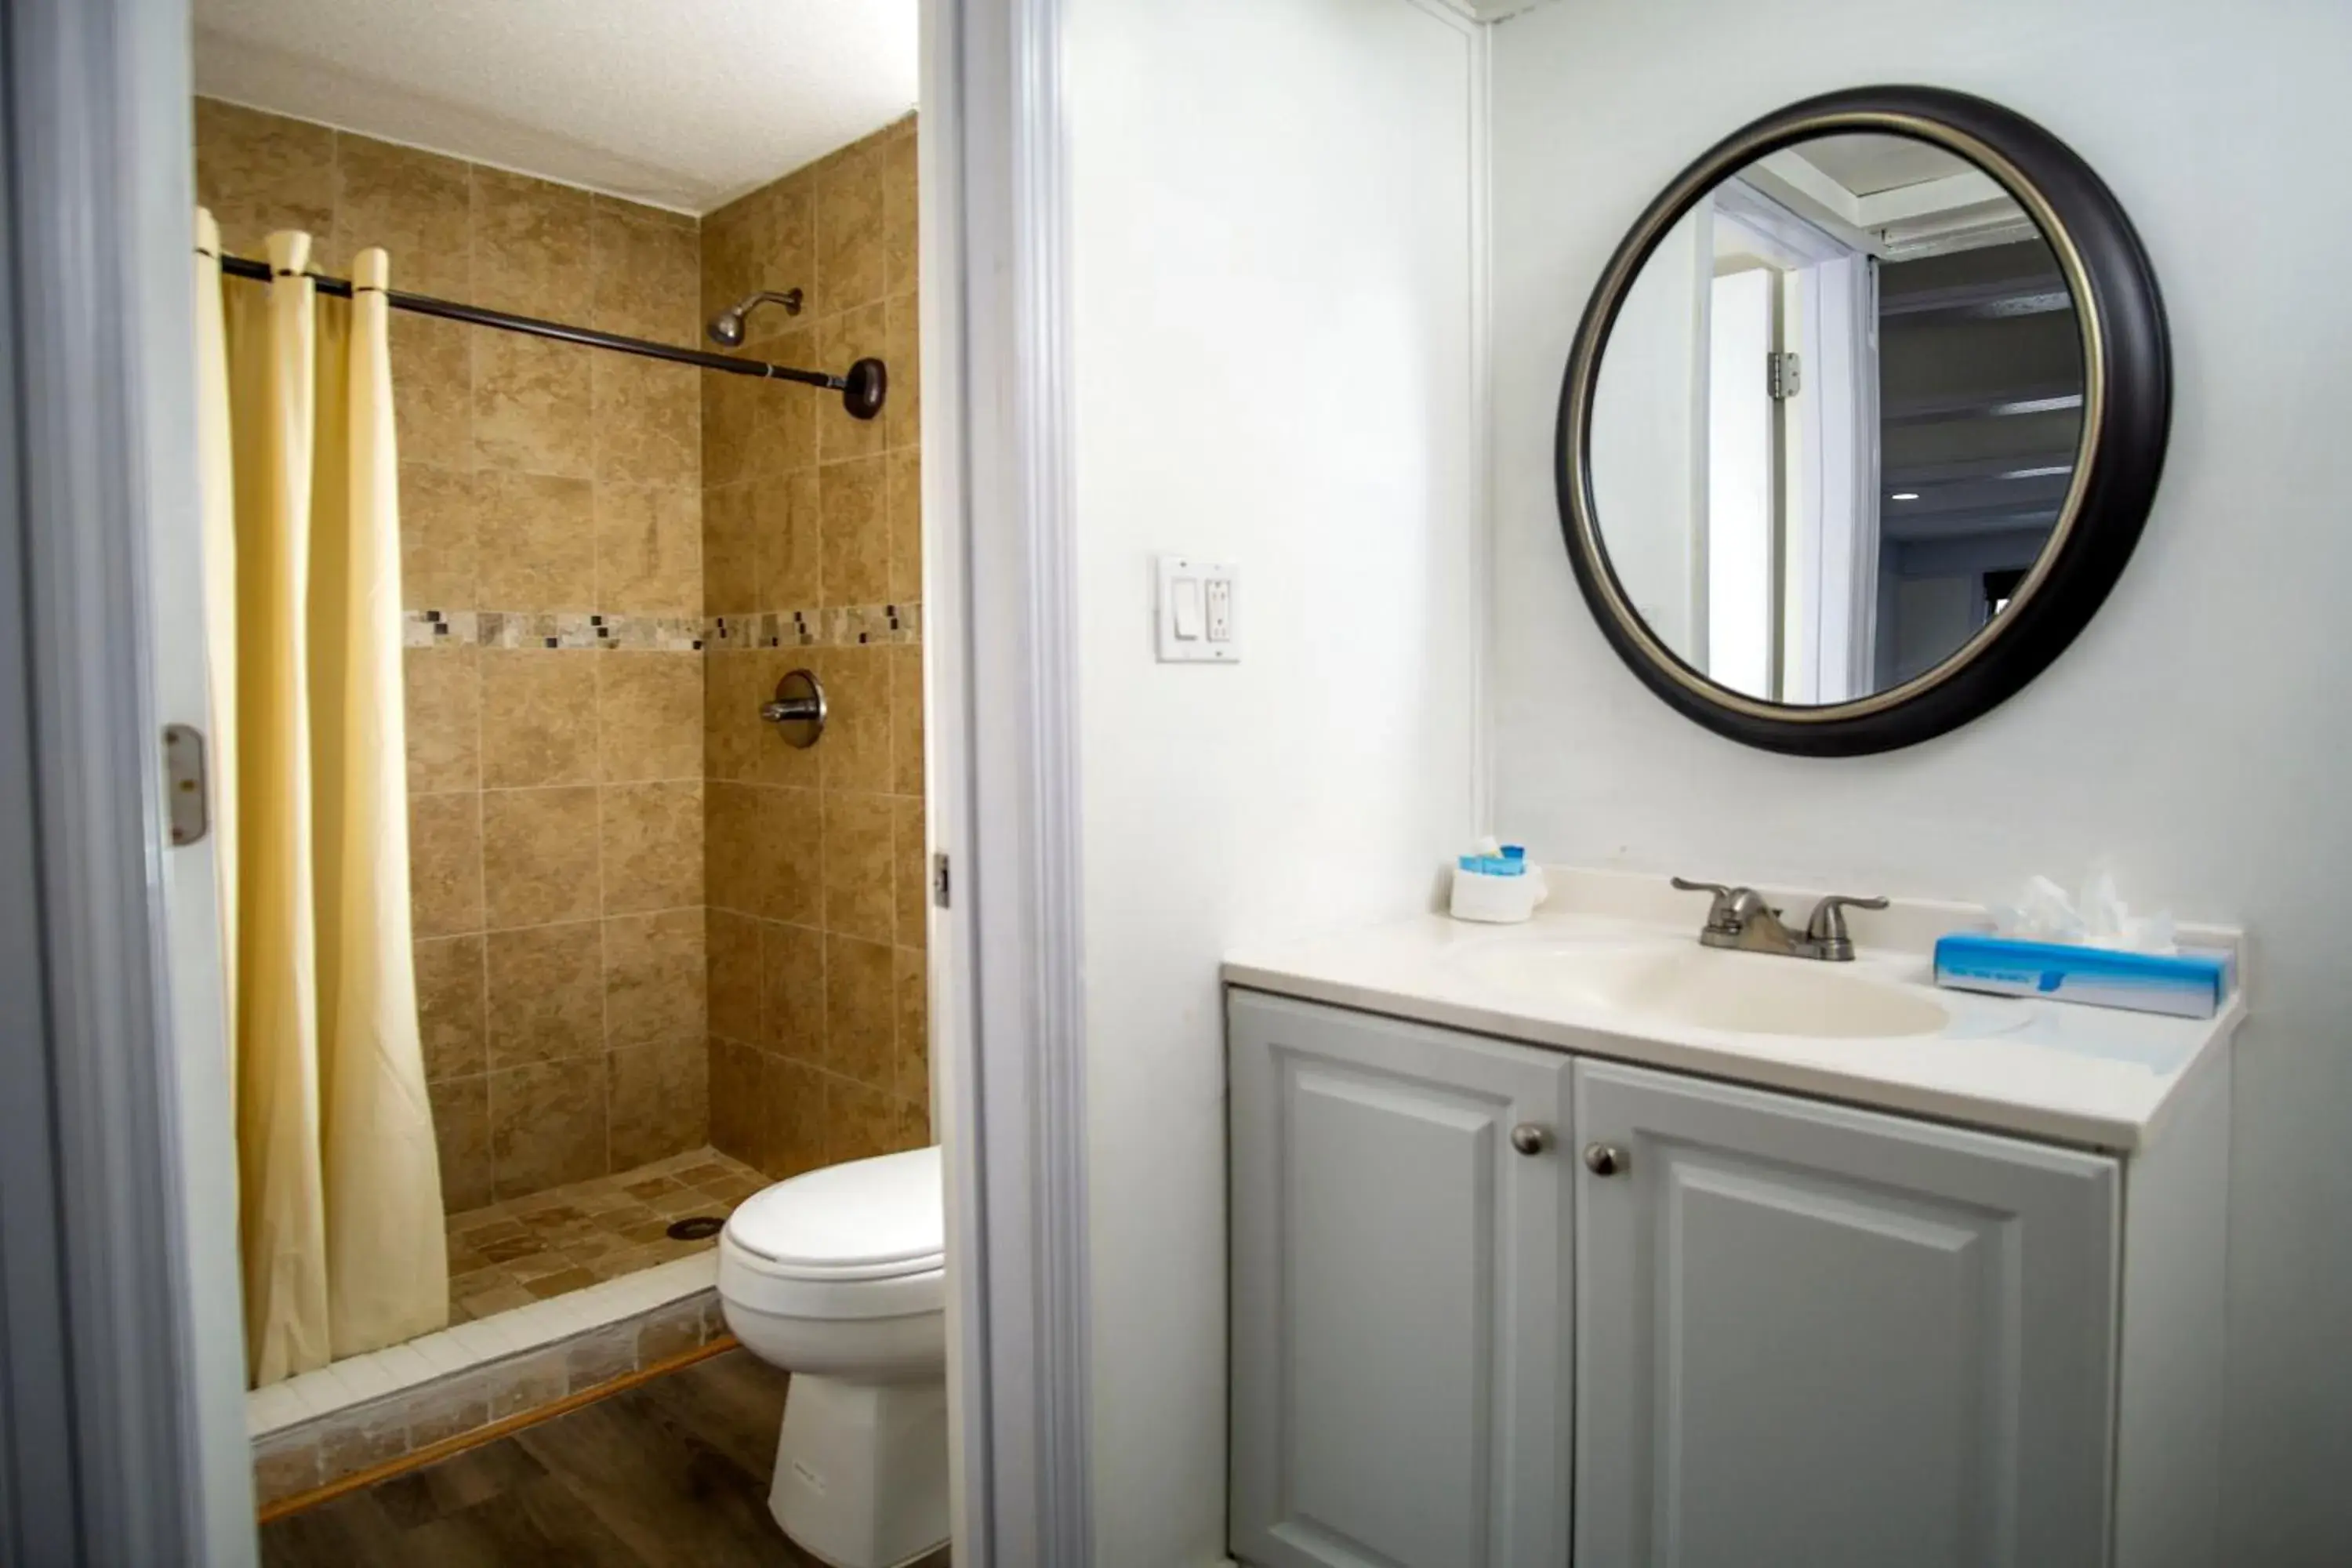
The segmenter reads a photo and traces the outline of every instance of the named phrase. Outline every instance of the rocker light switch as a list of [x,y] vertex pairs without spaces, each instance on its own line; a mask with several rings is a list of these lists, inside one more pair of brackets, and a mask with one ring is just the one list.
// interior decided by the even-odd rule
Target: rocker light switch
[[1160,556],[1156,562],[1157,594],[1156,620],[1158,658],[1162,662],[1236,662],[1239,654],[1234,610],[1236,569],[1231,563],[1213,563],[1176,556]]

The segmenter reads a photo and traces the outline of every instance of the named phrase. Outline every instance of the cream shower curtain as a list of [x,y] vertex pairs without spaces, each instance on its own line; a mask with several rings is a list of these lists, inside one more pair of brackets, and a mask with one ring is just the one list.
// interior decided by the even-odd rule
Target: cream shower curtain
[[352,300],[321,300],[307,278],[310,237],[285,231],[269,237],[270,283],[222,279],[216,225],[199,213],[197,269],[204,528],[218,824],[234,1041],[248,1374],[256,1386],[440,1328],[446,1321],[446,1257],[436,1154],[418,1033],[409,918],[396,472],[383,249],[354,258]]

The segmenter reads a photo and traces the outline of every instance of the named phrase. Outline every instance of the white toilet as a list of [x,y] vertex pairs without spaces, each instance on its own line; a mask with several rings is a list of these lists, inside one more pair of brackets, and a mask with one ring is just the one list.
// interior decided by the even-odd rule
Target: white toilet
[[943,1206],[940,1151],[933,1147],[824,1168],[771,1186],[737,1207],[719,1241],[718,1287],[728,1325],[743,1345],[763,1360],[792,1373],[770,1500],[775,1519],[796,1545],[835,1568],[897,1568],[944,1545],[950,1534],[944,1313]]

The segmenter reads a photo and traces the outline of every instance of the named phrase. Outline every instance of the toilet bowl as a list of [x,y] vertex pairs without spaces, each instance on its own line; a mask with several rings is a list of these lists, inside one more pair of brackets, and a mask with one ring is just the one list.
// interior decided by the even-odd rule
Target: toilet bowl
[[718,1288],[728,1325],[747,1350],[791,1374],[770,1500],[771,1512],[797,1546],[835,1568],[898,1568],[944,1545],[950,1534],[944,1313],[943,1219],[940,1152],[934,1147],[829,1167],[778,1184],[746,1200],[730,1217],[719,1241]]

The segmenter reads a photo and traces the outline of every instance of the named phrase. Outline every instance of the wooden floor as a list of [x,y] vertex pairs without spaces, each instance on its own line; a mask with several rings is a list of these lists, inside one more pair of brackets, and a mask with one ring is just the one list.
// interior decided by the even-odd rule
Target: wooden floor
[[[785,1390],[785,1376],[739,1348],[442,1461],[284,1518],[261,1530],[264,1568],[504,1568],[508,1566],[600,1568],[822,1568],[786,1540],[771,1517],[766,1501]],[[944,1551],[921,1568],[946,1568]]]

